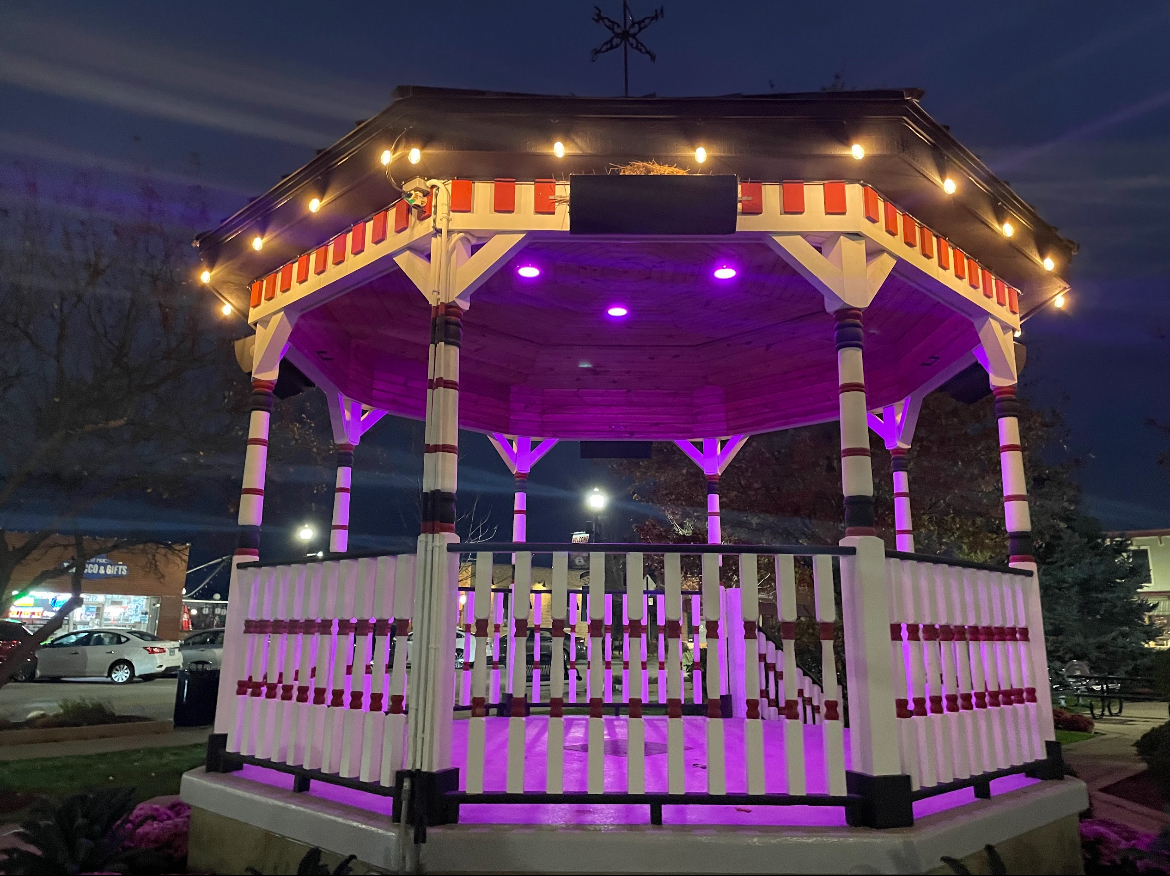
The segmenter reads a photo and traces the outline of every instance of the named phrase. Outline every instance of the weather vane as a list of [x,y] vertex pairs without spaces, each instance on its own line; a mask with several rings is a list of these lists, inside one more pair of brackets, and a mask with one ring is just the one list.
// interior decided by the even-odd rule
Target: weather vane
[[651,24],[664,16],[664,8],[660,7],[650,15],[637,20],[632,19],[627,0],[623,0],[622,19],[620,23],[602,14],[599,6],[594,9],[593,22],[603,24],[612,34],[602,45],[594,49],[591,54],[591,61],[595,61],[601,55],[621,47],[623,52],[624,86],[624,96],[629,98],[628,52],[631,47],[650,58],[652,62],[656,62],[656,55],[639,38],[639,34]]

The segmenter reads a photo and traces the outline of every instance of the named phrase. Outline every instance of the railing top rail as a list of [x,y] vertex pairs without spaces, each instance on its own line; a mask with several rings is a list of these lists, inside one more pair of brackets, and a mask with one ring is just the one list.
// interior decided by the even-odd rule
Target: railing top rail
[[486,542],[482,543],[456,543],[448,545],[448,551],[468,554],[489,551],[493,553],[514,553],[521,552],[544,553],[629,553],[658,554],[674,553],[691,554],[717,554],[730,555],[743,554],[774,555],[779,554],[811,556],[816,555],[851,556],[857,552],[851,546],[799,545],[690,544],[612,543],[540,543]]
[[886,558],[927,563],[937,565],[943,565],[978,570],[990,571],[1029,577],[1033,574],[1030,570],[1016,568],[961,559],[916,553],[886,550]]
[[365,552],[325,553],[321,556],[312,555],[301,558],[256,562],[241,563],[237,568],[246,569],[285,566],[297,566],[341,560],[354,559],[388,557],[394,557],[405,554],[413,554],[414,550],[386,550]]

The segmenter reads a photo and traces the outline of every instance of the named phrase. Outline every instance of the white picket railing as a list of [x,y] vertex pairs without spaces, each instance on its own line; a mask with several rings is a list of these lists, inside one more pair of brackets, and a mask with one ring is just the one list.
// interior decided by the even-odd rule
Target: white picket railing
[[1036,586],[1031,573],[925,561],[906,554],[892,554],[887,561],[890,598],[892,654],[902,765],[916,790],[1022,766],[1046,757],[1036,687],[1047,684],[1046,656],[1032,645],[1029,627],[1040,619],[1026,616],[1027,589]]

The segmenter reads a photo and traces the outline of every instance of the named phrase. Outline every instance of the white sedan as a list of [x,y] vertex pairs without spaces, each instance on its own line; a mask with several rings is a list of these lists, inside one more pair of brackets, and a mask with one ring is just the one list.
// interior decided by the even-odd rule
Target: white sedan
[[37,678],[107,677],[116,684],[126,684],[137,676],[146,679],[179,671],[182,660],[178,641],[167,641],[145,631],[96,629],[70,633],[42,645],[36,654]]

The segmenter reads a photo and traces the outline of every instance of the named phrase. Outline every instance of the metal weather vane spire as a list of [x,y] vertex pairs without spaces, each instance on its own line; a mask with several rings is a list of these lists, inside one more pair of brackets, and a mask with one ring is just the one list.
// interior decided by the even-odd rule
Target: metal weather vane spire
[[640,33],[653,23],[664,17],[664,8],[660,7],[648,16],[634,20],[628,6],[627,0],[623,0],[622,19],[620,23],[602,14],[599,6],[594,8],[593,22],[601,24],[609,30],[611,35],[603,44],[593,50],[591,54],[591,61],[595,61],[601,55],[621,47],[623,52],[624,96],[629,98],[629,81],[628,52],[631,47],[636,51],[648,56],[652,62],[656,61],[656,55],[639,38]]

